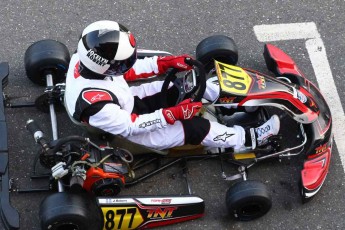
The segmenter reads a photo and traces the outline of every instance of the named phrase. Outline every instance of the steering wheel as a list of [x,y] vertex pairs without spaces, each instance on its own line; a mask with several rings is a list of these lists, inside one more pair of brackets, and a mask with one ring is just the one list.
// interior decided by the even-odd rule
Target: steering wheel
[[[176,73],[180,70],[173,68],[167,74],[163,83],[161,91],[162,97],[162,104],[163,108],[168,107],[167,98],[167,90],[171,81],[178,90],[179,95],[176,101],[175,105],[179,104],[183,100],[185,99],[186,94],[192,92],[186,88],[185,77],[181,78],[177,78]],[[206,87],[206,73],[203,65],[200,61],[191,59],[192,58],[186,58],[185,63],[189,65],[194,67],[191,73],[197,72],[195,77],[196,83],[192,90],[194,92],[193,96],[192,101],[196,102],[201,101],[205,91]]]

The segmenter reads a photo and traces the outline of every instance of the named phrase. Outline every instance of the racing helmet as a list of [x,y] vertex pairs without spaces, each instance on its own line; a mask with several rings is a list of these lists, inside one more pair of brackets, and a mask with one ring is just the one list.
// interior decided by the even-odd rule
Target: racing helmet
[[132,33],[124,26],[114,21],[103,20],[92,23],[83,30],[78,44],[77,53],[80,60],[79,73],[87,78],[96,79],[104,79],[107,75],[115,76],[122,75],[133,66],[137,58],[136,42]]

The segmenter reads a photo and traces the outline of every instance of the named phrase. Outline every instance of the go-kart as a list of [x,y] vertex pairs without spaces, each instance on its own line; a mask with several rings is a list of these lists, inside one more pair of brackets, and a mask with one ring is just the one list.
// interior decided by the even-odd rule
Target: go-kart
[[[49,177],[50,185],[47,190],[59,192],[46,197],[40,207],[40,221],[43,229],[127,229],[154,227],[198,218],[204,215],[204,202],[200,197],[189,194],[176,196],[119,196],[122,189],[135,185],[176,164],[183,164],[194,159],[218,159],[222,169],[219,175],[226,181],[238,181],[231,185],[226,194],[225,202],[230,214],[237,219],[246,221],[258,218],[266,214],[272,206],[271,196],[266,185],[259,181],[248,180],[247,173],[250,168],[263,160],[288,158],[300,155],[305,156],[300,182],[302,202],[309,201],[320,189],[327,175],[330,162],[332,146],[332,120],[329,107],[318,89],[305,77],[292,59],[280,49],[270,44],[264,45],[264,56],[268,69],[275,75],[271,76],[252,70],[237,66],[238,55],[237,46],[231,38],[221,35],[207,37],[196,47],[196,60],[191,60],[189,64],[194,66],[192,71],[177,75],[177,70],[172,69],[164,79],[162,101],[166,103],[166,92],[172,82],[179,90],[180,96],[175,104],[190,96],[195,101],[203,101],[204,109],[200,112],[200,116],[231,126],[255,127],[265,122],[273,112],[279,114],[281,120],[287,120],[290,124],[287,133],[282,126],[280,133],[269,138],[267,144],[253,150],[248,148],[237,151],[230,149],[207,150],[201,146],[185,146],[164,150],[156,150],[131,142],[120,136],[115,136],[76,121],[68,114],[72,121],[86,130],[87,136],[71,136],[58,138],[55,109],[64,107],[65,76],[70,58],[68,50],[62,43],[52,40],[43,40],[30,45],[25,54],[25,67],[27,75],[34,83],[47,86],[43,95],[37,98],[34,104],[39,110],[50,113],[53,135],[53,139],[48,141],[36,122],[30,119],[27,123],[27,128],[41,148],[37,156],[37,163],[51,170]],[[219,98],[214,102],[203,100],[207,79],[219,82]],[[170,55],[166,51],[138,50],[138,58],[156,55]],[[238,167],[238,174],[227,175],[224,169],[228,165]],[[154,164],[154,169],[146,170],[146,166]]]

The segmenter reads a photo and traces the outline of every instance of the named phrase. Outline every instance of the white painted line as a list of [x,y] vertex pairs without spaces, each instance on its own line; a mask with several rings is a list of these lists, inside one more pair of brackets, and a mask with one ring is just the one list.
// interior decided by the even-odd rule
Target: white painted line
[[258,25],[254,26],[254,31],[257,38],[260,42],[278,41],[283,40],[305,39],[312,38],[316,38],[320,37],[319,32],[318,34],[317,28],[314,22],[308,22],[306,23],[296,23],[284,24],[262,25]]
[[306,46],[313,68],[318,84],[320,90],[323,94],[328,104],[329,104],[333,120],[333,133],[344,171],[345,171],[345,142],[343,138],[345,135],[345,128],[343,128],[345,123],[345,117],[344,110],[341,103],[340,97],[337,90],[328,60],[325,47],[315,24],[314,22],[310,22],[306,23],[277,24],[273,25],[258,25],[254,26],[254,32],[260,42],[264,42],[299,39],[306,39]]

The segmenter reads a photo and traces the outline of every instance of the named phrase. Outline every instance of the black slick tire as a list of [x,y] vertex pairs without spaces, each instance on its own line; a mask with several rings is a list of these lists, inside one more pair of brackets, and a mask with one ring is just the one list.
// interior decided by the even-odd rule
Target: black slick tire
[[38,41],[29,46],[25,53],[24,58],[24,62],[25,66],[26,74],[29,79],[36,84],[44,86],[46,85],[46,74],[52,74],[54,84],[59,83],[65,80],[68,67],[70,60],[70,56],[69,52],[67,48],[63,43],[49,39]]
[[233,39],[224,35],[214,35],[209,37],[208,37],[203,40],[197,45],[196,50],[196,59],[200,61],[204,64],[206,73],[208,73],[214,66],[214,60],[226,63],[227,64],[236,65],[238,60],[238,49]]
[[103,228],[103,219],[100,208],[96,204],[95,199],[83,193],[78,194],[74,194],[70,193],[60,192],[51,195],[45,198],[42,202],[40,206],[39,216],[42,229],[57,230],[97,230]]
[[261,217],[267,213],[271,209],[272,203],[270,194],[266,185],[258,181],[241,181],[229,188],[226,194],[226,204],[230,215],[232,215],[235,219],[243,221],[249,221]]

